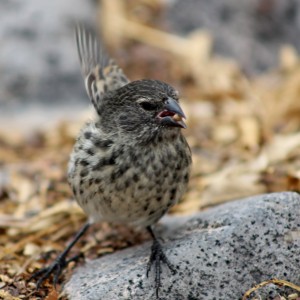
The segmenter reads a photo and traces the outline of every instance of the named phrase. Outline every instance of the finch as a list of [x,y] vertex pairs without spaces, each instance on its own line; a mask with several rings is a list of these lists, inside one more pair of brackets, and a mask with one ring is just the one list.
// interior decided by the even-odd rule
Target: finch
[[84,233],[92,223],[102,221],[129,225],[147,229],[153,239],[150,256],[147,267],[147,278],[153,263],[155,270],[155,291],[157,299],[161,282],[161,263],[166,264],[171,271],[175,272],[154,232],[152,227],[182,196],[186,190],[189,179],[191,166],[191,152],[186,140],[181,132],[182,128],[187,128],[184,121],[185,115],[179,104],[178,92],[168,84],[157,80],[144,79],[130,82],[121,69],[113,60],[108,58],[104,52],[94,34],[79,26],[76,31],[76,37],[78,52],[86,90],[96,113],[94,119],[84,125],[79,134],[70,157],[68,168],[68,180],[76,200],[90,220],[84,226],[65,250],[51,265],[37,272],[34,277],[40,276],[38,286],[54,272],[54,283],[56,283],[62,270],[70,260],[65,259],[71,248]]

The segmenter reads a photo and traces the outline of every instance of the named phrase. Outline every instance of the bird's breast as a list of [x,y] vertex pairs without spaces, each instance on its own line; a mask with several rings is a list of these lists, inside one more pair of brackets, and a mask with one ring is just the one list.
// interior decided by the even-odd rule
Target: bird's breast
[[[124,223],[133,223],[138,225],[147,226],[157,221],[182,195],[185,191],[189,176],[191,159],[190,152],[185,140],[178,138],[174,143],[163,143],[153,145],[132,147],[128,145],[114,143],[107,149],[96,152],[91,157],[78,154],[73,155],[70,163],[73,175],[69,176],[71,185],[75,194],[75,198],[86,213],[96,220],[103,219],[110,221]],[[83,164],[79,157],[85,157]]]

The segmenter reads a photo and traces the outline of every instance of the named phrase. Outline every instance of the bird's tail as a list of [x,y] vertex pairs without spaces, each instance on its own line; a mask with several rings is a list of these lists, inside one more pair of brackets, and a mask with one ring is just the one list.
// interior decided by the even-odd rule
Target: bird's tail
[[111,59],[106,55],[98,40],[94,34],[87,30],[82,25],[78,25],[76,29],[76,40],[79,58],[84,79],[87,93],[97,112],[102,99],[106,92],[115,90],[123,86],[129,82],[128,78],[124,74],[121,68]]

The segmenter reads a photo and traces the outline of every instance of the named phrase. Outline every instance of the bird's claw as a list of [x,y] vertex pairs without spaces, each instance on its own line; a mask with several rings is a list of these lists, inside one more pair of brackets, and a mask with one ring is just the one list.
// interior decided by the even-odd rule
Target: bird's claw
[[172,265],[163,251],[162,248],[161,244],[155,239],[152,246],[151,250],[151,254],[147,265],[147,269],[146,276],[148,277],[150,271],[153,263],[154,265],[155,263],[155,283],[156,297],[158,300],[159,294],[159,289],[161,286],[161,278],[160,276],[162,271],[161,268],[161,262],[167,265],[167,266],[171,271],[173,275],[177,272],[175,269]]
[[32,275],[29,279],[29,281],[33,279],[35,279],[41,276],[37,281],[36,287],[37,291],[41,286],[43,282],[47,279],[53,274],[53,284],[55,288],[58,282],[58,280],[63,270],[68,264],[71,260],[75,260],[74,258],[67,260],[66,260],[65,256],[59,255],[52,264],[39,270]]

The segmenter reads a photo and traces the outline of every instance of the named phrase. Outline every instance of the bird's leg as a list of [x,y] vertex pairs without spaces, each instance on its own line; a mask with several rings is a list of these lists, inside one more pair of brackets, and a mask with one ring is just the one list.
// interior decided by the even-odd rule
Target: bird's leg
[[155,236],[151,227],[149,226],[147,229],[153,239],[153,244],[152,244],[150,257],[147,266],[147,274],[146,272],[147,278],[149,273],[151,269],[152,264],[154,264],[155,272],[155,282],[156,296],[158,299],[159,289],[161,285],[161,276],[160,278],[161,272],[161,262],[167,265],[168,267],[172,272],[174,274],[176,273],[175,269],[172,265],[163,251],[161,245]]
[[53,283],[55,287],[61,274],[63,270],[68,264],[68,263],[77,259],[78,259],[79,255],[77,255],[67,260],[66,257],[71,249],[76,243],[84,234],[90,226],[90,223],[86,223],[75,236],[74,238],[62,253],[58,255],[54,262],[47,267],[45,267],[34,273],[29,279],[29,281],[32,279],[40,277],[37,282],[37,289],[39,289],[42,283],[53,274]]

